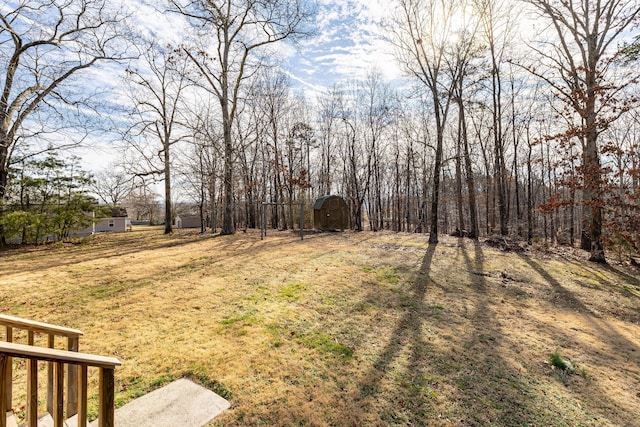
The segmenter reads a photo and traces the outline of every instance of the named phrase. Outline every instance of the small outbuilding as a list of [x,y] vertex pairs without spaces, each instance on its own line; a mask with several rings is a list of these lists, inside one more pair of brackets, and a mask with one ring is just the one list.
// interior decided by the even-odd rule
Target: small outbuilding
[[335,195],[327,195],[316,200],[313,207],[314,209],[314,229],[325,231],[342,230],[348,228],[348,208],[346,203],[343,198]]
[[93,233],[108,232],[120,232],[131,231],[131,224],[126,209],[121,207],[113,207],[107,212],[108,216],[104,218],[100,218],[93,226]]
[[183,215],[175,217],[175,227],[179,229],[186,228],[201,228],[201,219],[200,215]]

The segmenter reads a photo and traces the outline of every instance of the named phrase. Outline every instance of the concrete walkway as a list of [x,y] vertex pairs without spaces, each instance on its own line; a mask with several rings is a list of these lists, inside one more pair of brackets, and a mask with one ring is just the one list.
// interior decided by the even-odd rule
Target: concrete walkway
[[[115,427],[200,427],[208,423],[222,412],[230,407],[230,403],[215,393],[187,379],[180,379],[132,401],[115,411]],[[98,426],[97,420],[90,424],[94,427]]]
[[[187,379],[180,379],[132,401],[115,411],[115,427],[201,427],[213,420],[219,414],[230,407],[230,403],[215,393]],[[52,415],[47,414],[39,418],[37,427],[54,427]],[[6,412],[7,427],[18,427],[12,412]],[[77,427],[77,415],[65,421],[64,426],[69,427]],[[90,427],[98,427],[98,420],[91,422]]]

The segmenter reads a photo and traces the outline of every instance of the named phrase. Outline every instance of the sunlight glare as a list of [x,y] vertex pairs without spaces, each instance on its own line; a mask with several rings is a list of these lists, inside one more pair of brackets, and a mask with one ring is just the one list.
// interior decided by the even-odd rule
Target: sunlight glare
[[434,40],[443,45],[456,46],[471,33],[473,33],[477,27],[478,17],[471,5],[465,2],[447,1],[435,2],[432,12],[432,33],[434,36]]

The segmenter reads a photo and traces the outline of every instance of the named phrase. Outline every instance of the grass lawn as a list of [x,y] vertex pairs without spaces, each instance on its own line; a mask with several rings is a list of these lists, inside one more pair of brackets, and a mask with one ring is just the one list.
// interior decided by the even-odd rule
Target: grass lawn
[[[180,377],[187,375],[232,401],[232,408],[216,419],[213,425],[242,425],[384,426],[389,425],[488,426],[640,426],[640,272],[624,265],[601,266],[588,263],[586,254],[576,250],[504,252],[486,245],[444,236],[438,245],[429,245],[425,235],[381,232],[309,234],[303,241],[290,232],[269,232],[264,242],[252,231],[223,237],[182,230],[165,237],[159,228],[135,228],[131,233],[99,235],[80,243],[0,251],[0,312],[79,329],[85,333],[80,342],[81,351],[117,357],[124,364],[116,370],[116,406]],[[15,390],[15,410],[24,410],[23,390]],[[575,369],[564,369],[558,358]],[[17,367],[18,382],[25,373]]]

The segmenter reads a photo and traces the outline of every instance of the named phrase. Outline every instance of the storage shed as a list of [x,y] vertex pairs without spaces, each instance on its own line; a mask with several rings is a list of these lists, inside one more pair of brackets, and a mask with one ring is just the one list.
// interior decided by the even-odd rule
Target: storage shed
[[100,218],[93,226],[93,233],[108,232],[120,232],[131,231],[131,224],[126,209],[121,207],[114,207],[109,210],[110,215],[104,218]]
[[348,208],[346,203],[343,198],[333,195],[327,195],[316,200],[313,207],[314,209],[314,228],[318,230],[328,231],[337,230],[343,230],[348,228]]
[[180,229],[185,228],[201,228],[201,219],[200,215],[183,215],[175,217],[175,227]]

